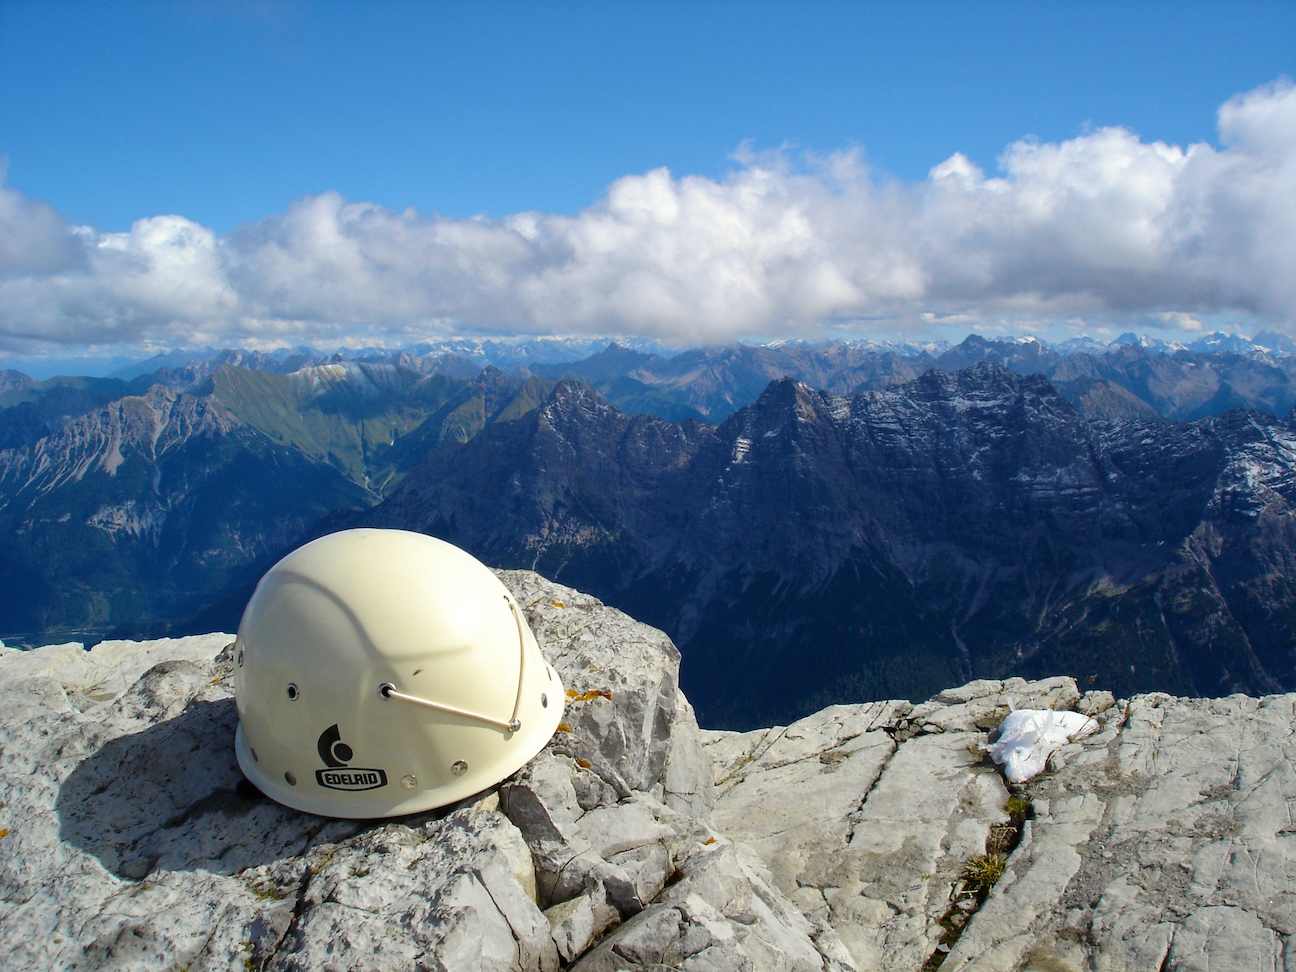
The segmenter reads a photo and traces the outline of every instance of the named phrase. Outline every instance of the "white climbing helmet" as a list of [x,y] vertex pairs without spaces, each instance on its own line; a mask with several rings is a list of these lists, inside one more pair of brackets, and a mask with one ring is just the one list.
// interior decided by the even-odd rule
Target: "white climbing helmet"
[[538,753],[554,733],[563,711],[564,693],[558,675],[545,660],[512,595],[484,565],[459,548],[430,536],[397,530],[355,529],[324,536],[290,553],[265,573],[244,612],[235,645],[235,689],[239,718],[235,747],[241,771],[264,793],[289,807],[331,817],[368,818],[408,814],[456,802],[502,780]]

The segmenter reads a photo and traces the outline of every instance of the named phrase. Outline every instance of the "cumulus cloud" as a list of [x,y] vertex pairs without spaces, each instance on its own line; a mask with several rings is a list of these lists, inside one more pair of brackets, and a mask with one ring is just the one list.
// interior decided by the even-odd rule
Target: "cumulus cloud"
[[1296,90],[1283,80],[1238,96],[1219,109],[1220,146],[1147,143],[1125,128],[1102,128],[1061,143],[1015,142],[991,176],[957,153],[915,185],[882,180],[850,152],[797,166],[784,154],[740,152],[734,172],[720,180],[655,171],[618,179],[597,203],[573,217],[525,212],[500,220],[458,219],[347,201],[334,192],[308,198],[224,238],[177,215],[142,219],[124,234],[69,226],[50,206],[0,185],[0,341],[64,343],[399,343],[442,332],[625,333],[691,341],[721,341],[740,335],[789,335],[844,321],[880,321],[896,331],[951,320],[963,329],[1009,319],[1037,329],[1040,321],[1183,321],[1225,311],[1247,315],[1267,327],[1296,321]]
[[46,203],[28,198],[3,184],[7,166],[0,160],[0,277],[15,278],[32,275],[44,275],[78,267],[80,251],[72,229],[55,210]]

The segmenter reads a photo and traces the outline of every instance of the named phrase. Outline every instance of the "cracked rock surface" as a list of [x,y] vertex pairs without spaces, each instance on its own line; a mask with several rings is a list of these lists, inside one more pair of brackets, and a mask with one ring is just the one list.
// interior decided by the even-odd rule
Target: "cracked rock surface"
[[243,786],[232,749],[235,720],[228,635],[100,645],[88,653],[71,644],[25,652],[0,647],[0,969],[349,970],[354,969],[531,970],[635,968],[849,970],[855,967],[834,934],[808,918],[774,887],[757,856],[711,828],[712,773],[691,708],[678,689],[679,653],[666,636],[591,598],[526,572],[501,573],[569,692],[563,724],[542,755],[497,788],[440,811],[381,821],[333,821],[283,808]]
[[[894,701],[831,707],[785,727],[738,733],[700,731],[678,684],[679,654],[666,636],[584,595],[526,572],[502,572],[569,693],[559,732],[535,760],[490,791],[436,812],[380,821],[332,821],[283,808],[242,786],[231,743],[235,724],[227,635],[0,652],[0,969],[370,970],[692,970],[1114,972],[1125,970],[1296,970],[1296,696],[1183,700],[1156,694],[1118,703],[1106,693],[1081,694],[1070,679],[982,681],[949,690],[920,705]],[[1101,731],[1054,754],[1048,771],[1026,784],[1008,787],[982,748],[1011,707],[1077,710],[1096,718]],[[978,885],[969,864],[995,858],[1002,868],[997,883]]]
[[[704,732],[716,769],[715,827],[757,851],[778,887],[812,919],[836,932],[861,970],[997,972],[1250,972],[1296,968],[1296,696],[1185,699],[1153,694],[1117,704],[1107,692],[1080,695],[1070,678],[977,682],[944,693],[919,706],[896,702],[831,707],[786,727],[740,733]],[[1098,720],[1101,732],[1057,751],[1047,772],[1024,785],[1008,787],[980,748],[1010,708],[1076,709]],[[996,849],[1006,861],[1002,878],[975,904],[966,869],[970,859]],[[1026,817],[1012,848],[994,843],[1010,826],[1009,799]]]

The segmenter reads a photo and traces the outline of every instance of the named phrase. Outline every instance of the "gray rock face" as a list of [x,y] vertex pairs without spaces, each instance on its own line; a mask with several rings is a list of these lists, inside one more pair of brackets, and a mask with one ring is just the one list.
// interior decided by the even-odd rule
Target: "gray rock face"
[[236,718],[227,634],[149,643],[106,643],[87,653],[72,644],[28,652],[0,649],[0,967],[8,969],[223,969],[332,970],[398,968],[477,970],[650,967],[666,960],[690,968],[853,969],[834,933],[812,922],[772,886],[756,855],[710,828],[711,768],[695,719],[678,686],[678,652],[664,635],[574,591],[518,571],[503,575],[569,691],[564,724],[541,756],[495,789],[453,808],[389,821],[335,821],[290,811],[243,788],[231,747]]
[[[714,826],[758,851],[779,887],[812,918],[836,931],[860,969],[1084,972],[1290,969],[1296,942],[1296,846],[1290,808],[1296,805],[1296,696],[1192,700],[1153,694],[1115,705],[1107,693],[1079,694],[1070,678],[1028,682],[975,682],[916,707],[901,702],[833,707],[787,727],[752,732],[703,734],[718,769]],[[1099,734],[1057,751],[1049,772],[1010,791],[977,748],[1011,706],[1079,710],[1101,723]],[[998,852],[1006,870],[981,903],[976,900],[968,863]],[[1003,845],[1012,809],[1025,816],[1013,847]]]
[[[227,636],[0,652],[0,966],[6,969],[555,970],[934,970],[1082,972],[1290,969],[1296,949],[1296,847],[1292,847],[1296,696],[1191,700],[1155,695],[1117,704],[1108,693],[1080,694],[1071,679],[976,681],[915,706],[903,701],[834,706],[789,726],[743,733],[701,732],[678,686],[678,652],[666,637],[589,597],[526,572],[502,573],[568,690],[564,722],[544,752],[502,784],[458,806],[389,821],[335,821],[290,811],[242,787],[231,744],[235,720]],[[1010,707],[1076,709],[1099,720],[1100,733],[1057,751],[1047,772],[1011,789],[981,749]],[[996,859],[1003,870],[996,883],[977,876]]]

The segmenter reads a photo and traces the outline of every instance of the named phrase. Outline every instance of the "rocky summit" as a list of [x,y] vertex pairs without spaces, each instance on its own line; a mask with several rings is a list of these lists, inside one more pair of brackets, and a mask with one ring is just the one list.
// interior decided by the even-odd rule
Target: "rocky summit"
[[[234,762],[230,635],[0,651],[0,966],[7,969],[570,970],[1029,970],[1036,972],[1290,969],[1296,950],[1296,695],[1202,699],[1081,693],[1070,678],[974,682],[917,705],[900,701],[833,706],[790,725],[741,733],[701,731],[678,685],[679,654],[667,637],[588,596],[520,570],[502,573],[569,692],[560,729],[539,757],[489,792],[436,812],[377,822],[329,820],[288,810],[249,790]],[[1055,753],[1046,772],[1023,785],[1008,785],[984,749],[1012,708],[1075,710],[1095,718],[1100,731]]]

